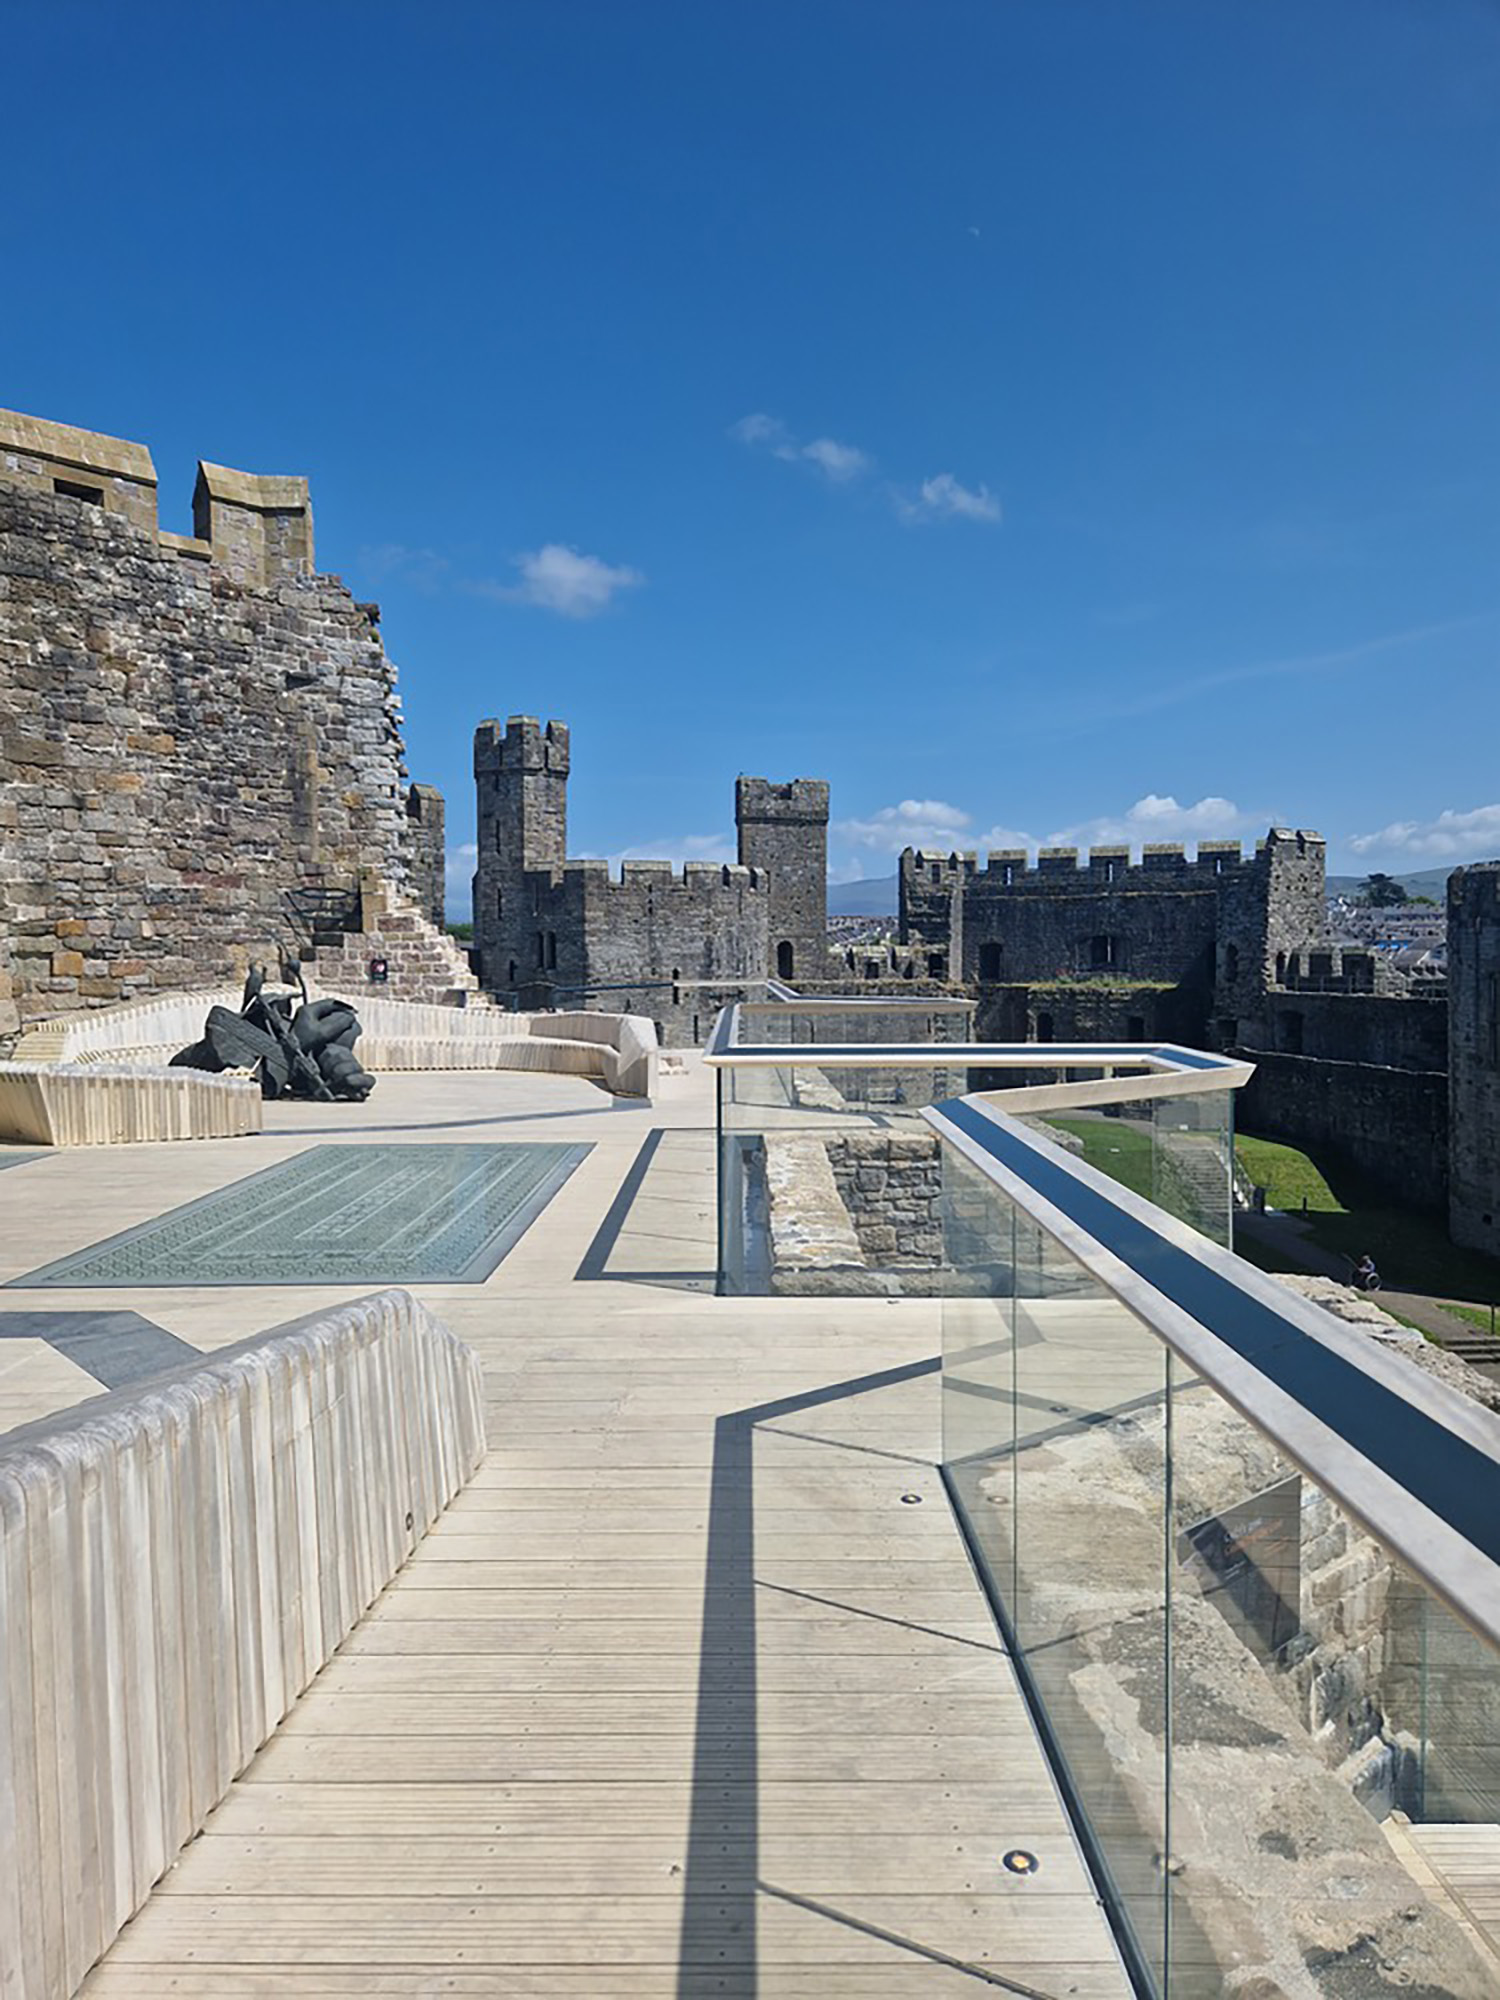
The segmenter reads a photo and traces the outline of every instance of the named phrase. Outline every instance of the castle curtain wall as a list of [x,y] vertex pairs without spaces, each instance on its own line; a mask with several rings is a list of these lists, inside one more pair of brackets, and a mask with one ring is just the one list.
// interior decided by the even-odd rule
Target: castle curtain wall
[[302,883],[354,887],[366,872],[400,883],[406,879],[402,752],[393,670],[371,619],[337,580],[293,563],[259,586],[234,581],[204,542],[160,534],[132,514],[52,492],[49,482],[21,477],[0,461],[0,1029],[84,1005],[225,981],[282,935],[281,893]]

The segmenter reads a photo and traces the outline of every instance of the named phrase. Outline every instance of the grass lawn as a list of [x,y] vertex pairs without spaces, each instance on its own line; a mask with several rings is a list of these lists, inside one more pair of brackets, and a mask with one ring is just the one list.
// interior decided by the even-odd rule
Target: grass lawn
[[1081,1140],[1085,1162],[1112,1178],[1125,1187],[1149,1199],[1153,1198],[1152,1138],[1149,1127],[1121,1119],[1050,1117],[1044,1122]]
[[[1301,1215],[1305,1196],[1309,1238],[1317,1244],[1353,1262],[1367,1251],[1373,1256],[1386,1286],[1446,1298],[1453,1295],[1483,1304],[1500,1303],[1500,1263],[1451,1244],[1439,1215],[1394,1205],[1388,1193],[1370,1188],[1354,1171],[1326,1159],[1317,1161],[1292,1146],[1239,1134],[1235,1144],[1240,1163],[1253,1181],[1267,1189],[1268,1205]],[[1298,1266],[1239,1237],[1237,1249],[1264,1269],[1292,1270]],[[1488,1331],[1488,1312],[1482,1322]]]
[[1487,1334],[1493,1330],[1500,1333],[1500,1312],[1492,1316],[1490,1307],[1461,1304],[1445,1299],[1438,1302],[1445,1312]]

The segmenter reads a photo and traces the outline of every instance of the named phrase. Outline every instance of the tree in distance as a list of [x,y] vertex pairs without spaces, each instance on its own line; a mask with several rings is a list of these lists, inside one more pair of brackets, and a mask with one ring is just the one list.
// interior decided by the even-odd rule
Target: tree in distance
[[1409,900],[1408,893],[1404,886],[1388,874],[1381,872],[1374,872],[1367,878],[1361,899],[1366,906],[1374,908],[1394,907],[1404,904]]

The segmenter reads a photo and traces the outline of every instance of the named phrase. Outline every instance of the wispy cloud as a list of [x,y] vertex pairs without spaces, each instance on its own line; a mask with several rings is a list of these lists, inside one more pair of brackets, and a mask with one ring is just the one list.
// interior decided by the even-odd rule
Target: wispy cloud
[[[1087,705],[1086,720],[1096,723],[1125,719],[1196,701],[1223,690],[1265,680],[1337,672],[1380,656],[1493,621],[1497,614],[1486,612],[1379,635],[1344,647],[1321,652],[1292,655],[1253,662],[1175,681],[1122,701]],[[1066,725],[1071,731],[1080,717],[1071,714]]]
[[773,457],[787,463],[806,463],[814,467],[835,484],[847,484],[873,470],[874,460],[857,447],[826,437],[818,437],[806,442],[799,442],[782,420],[760,412],[751,414],[730,427],[730,435],[748,447],[765,450]]
[[509,559],[517,577],[514,581],[464,575],[447,557],[434,550],[393,543],[363,547],[359,560],[366,573],[377,579],[398,580],[428,595],[446,591],[541,608],[573,619],[588,619],[604,611],[619,592],[642,585],[646,579],[639,570],[623,565],[612,565],[562,543],[549,543]]
[[426,594],[433,594],[451,585],[451,562],[436,550],[389,542],[361,547],[358,560],[364,572],[373,577],[386,580],[399,580]]
[[532,605],[576,620],[599,616],[619,592],[641,586],[646,580],[641,572],[626,565],[615,566],[564,544],[550,543],[535,551],[524,552],[511,559],[521,578],[517,584],[484,582],[469,586],[478,593],[498,600]]
[[1500,803],[1459,811],[1447,808],[1432,819],[1392,822],[1380,830],[1352,836],[1347,845],[1357,854],[1457,862],[1500,857]]
[[972,489],[964,486],[950,473],[944,472],[923,481],[914,496],[892,488],[893,501],[902,517],[912,521],[951,518],[958,518],[997,524],[1002,517],[1000,504],[985,485]]
[[[871,482],[878,466],[874,455],[858,447],[823,435],[803,442],[780,417],[757,411],[731,425],[729,435],[741,444],[786,463],[807,465],[818,470],[832,485],[847,486]],[[941,472],[912,486],[884,481],[872,488],[902,520],[911,522],[959,519],[996,524],[1001,518],[1000,504],[986,485],[966,487],[950,472]]]

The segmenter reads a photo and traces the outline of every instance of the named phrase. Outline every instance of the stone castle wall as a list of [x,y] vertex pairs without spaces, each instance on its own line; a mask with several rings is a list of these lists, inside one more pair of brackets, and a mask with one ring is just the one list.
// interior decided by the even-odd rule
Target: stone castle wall
[[1450,1041],[1451,1172],[1449,1186],[1449,1223],[1454,1240],[1500,1256],[1500,863],[1492,862],[1455,871],[1448,883],[1448,977]]
[[1256,1066],[1252,1079],[1236,1097],[1236,1124],[1240,1129],[1291,1142],[1326,1156],[1342,1157],[1395,1200],[1425,1210],[1442,1207],[1448,1175],[1448,1079],[1443,1073],[1249,1049],[1237,1051]]
[[567,726],[520,716],[482,723],[474,738],[478,821],[474,922],[482,983],[500,1001],[526,1009],[562,1006],[637,1012],[655,1020],[664,1046],[690,1046],[705,1039],[720,1008],[731,1001],[762,997],[775,959],[774,923],[792,927],[797,961],[806,964],[812,925],[826,964],[826,783],[800,779],[785,787],[741,779],[739,804],[748,785],[765,794],[764,826],[741,819],[741,848],[764,839],[782,859],[781,905],[776,902],[778,879],[759,865],[688,864],[677,872],[667,862],[625,861],[616,876],[604,860],[567,859],[566,786],[571,763]]
[[238,582],[215,558],[211,542],[157,534],[135,483],[128,505],[110,506],[59,491],[45,461],[5,447],[0,431],[0,1028],[82,1006],[231,979],[284,934],[281,894],[300,885],[354,886],[369,872],[400,885],[407,880],[407,836],[397,678],[372,620],[338,580],[292,563],[267,583]]

